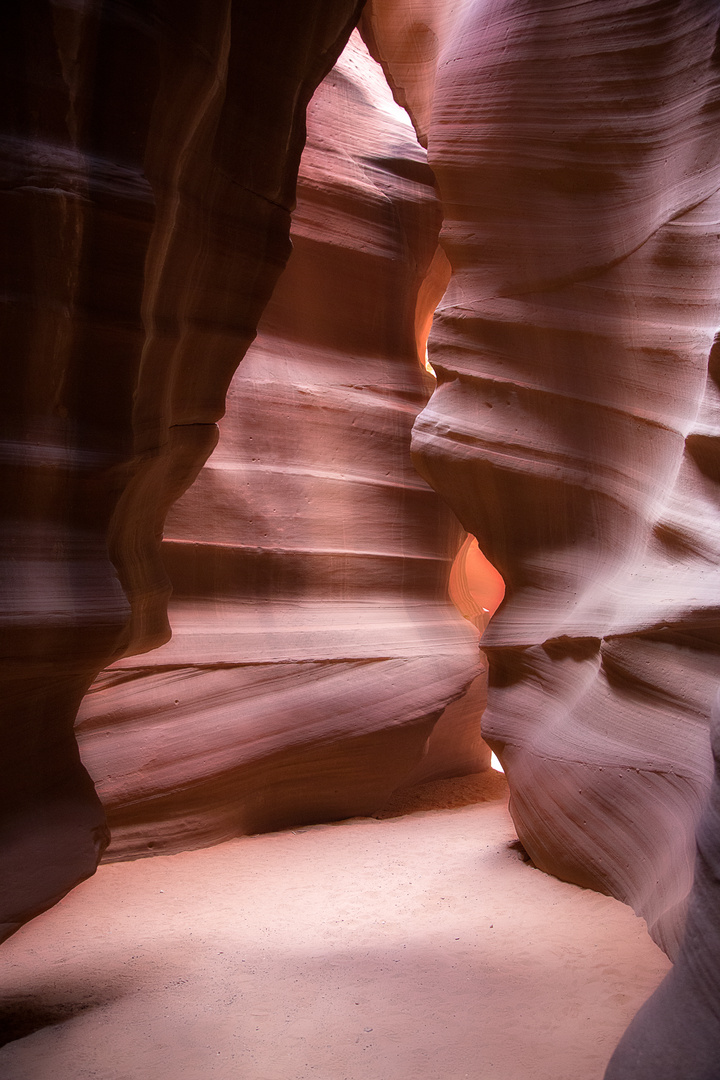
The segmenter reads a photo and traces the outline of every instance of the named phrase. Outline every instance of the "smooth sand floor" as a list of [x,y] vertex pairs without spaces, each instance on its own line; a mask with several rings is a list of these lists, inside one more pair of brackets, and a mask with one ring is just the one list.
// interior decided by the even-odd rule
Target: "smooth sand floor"
[[556,881],[523,862],[508,845],[515,837],[501,777],[474,804],[238,839],[210,849],[101,867],[97,875],[7,942],[0,953],[1,1078],[14,1080],[462,1080],[601,1080],[606,1063],[627,1022],[670,967],[631,910],[612,899]]

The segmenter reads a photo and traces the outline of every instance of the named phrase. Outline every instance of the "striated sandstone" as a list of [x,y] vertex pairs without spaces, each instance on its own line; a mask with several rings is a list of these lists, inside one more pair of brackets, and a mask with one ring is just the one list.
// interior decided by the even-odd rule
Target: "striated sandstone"
[[710,1080],[717,1076],[720,1059],[720,926],[717,918],[720,907],[720,694],[715,700],[711,715],[711,728],[715,767],[710,797],[698,829],[695,874],[682,944],[674,966],[657,989],[636,1015],[620,1042],[608,1066],[604,1080]]
[[[405,130],[378,149],[370,120],[349,136],[348,116],[370,116],[358,52],[333,77],[337,121],[323,95],[315,105],[331,135],[317,133],[296,225],[297,257],[268,311],[262,336],[231,394],[222,450],[170,518],[165,549],[176,637],[146,661],[136,655],[165,641],[168,579],[157,547],[167,509],[196,476],[214,443],[227,387],[284,263],[305,103],[338,52],[360,4],[282,4],[282,13],[214,2],[188,9],[156,4],[34,4],[6,15],[2,152],[8,357],[3,373],[4,698],[5,933],[51,903],[92,870],[107,839],[102,813],[71,734],[76,707],[96,671],[114,657],[82,707],[82,746],[117,830],[117,856],[202,843],[231,833],[356,812],[383,801],[395,787],[485,761],[470,709],[484,697],[473,633],[444,601],[454,527],[406,464],[407,435],[424,388],[417,364],[436,302],[444,293],[428,345],[439,387],[414,427],[416,463],[507,581],[506,599],[487,634],[492,678],[485,728],[508,770],[516,828],[537,866],[631,902],[664,948],[677,954],[692,873],[694,834],[712,780],[707,718],[718,672],[719,319],[718,303],[720,15],[711,0],[607,0],[593,5],[527,0],[370,0],[362,30],[428,151],[442,200],[442,248],[435,252],[438,212],[425,162]],[[635,1076],[657,1027],[667,1035],[666,1076],[695,1076],[716,1059],[716,958],[714,802],[701,828],[695,892],[677,970],[620,1046],[610,1076]],[[479,552],[468,540],[454,572],[458,608],[482,630],[500,589],[472,583]],[[693,1050],[673,1018],[706,1033]],[[473,677],[470,706],[457,696]]]
[[95,4],[42,1],[4,6],[2,17],[3,91],[0,97],[1,215],[4,231],[2,310],[6,358],[2,371],[2,669],[3,719],[0,937],[52,903],[92,871],[108,839],[102,809],[79,758],[72,727],[79,700],[99,669],[123,652],[151,648],[167,638],[167,580],[157,553],[164,512],[195,476],[214,444],[228,381],[255,332],[258,318],[289,253],[288,232],[306,103],[344,45],[361,5],[357,0],[232,4],[225,0],[184,6],[164,1]]
[[[195,482],[169,513],[162,551],[174,591],[169,607],[173,640],[148,655],[123,658],[99,676],[82,705],[77,730],[82,754],[108,814],[113,836],[110,858],[195,846],[245,833],[375,812],[400,785],[487,768],[490,754],[478,732],[487,681],[475,630],[447,600],[448,575],[463,535],[454,517],[413,468],[410,457],[411,427],[433,383],[423,369],[424,329],[445,282],[433,261],[441,222],[433,178],[406,114],[394,103],[381,70],[355,36],[311,102],[291,235],[294,251],[261,321],[258,336],[230,385],[218,448]],[[445,709],[473,681],[473,693]]]
[[489,702],[482,729],[503,760],[512,792],[511,807],[521,840],[537,865],[564,878],[610,892],[645,916],[655,939],[675,955],[692,877],[694,835],[713,771],[708,738],[708,710],[717,685],[720,578],[718,358],[712,343],[720,318],[720,184],[718,10],[714,3],[609,2],[595,5],[515,0],[438,5],[372,0],[363,16],[364,33],[424,135],[444,206],[443,244],[453,276],[436,315],[428,347],[439,386],[414,428],[416,466],[445,498],[507,583],[506,599],[484,637],[490,664]]

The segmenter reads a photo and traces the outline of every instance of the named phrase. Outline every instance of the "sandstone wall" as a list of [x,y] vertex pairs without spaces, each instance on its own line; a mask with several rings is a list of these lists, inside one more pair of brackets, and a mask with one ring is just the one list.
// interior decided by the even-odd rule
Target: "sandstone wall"
[[[712,783],[708,709],[718,679],[720,348],[713,340],[718,323],[720,14],[713,0],[602,0],[591,5],[550,0],[369,0],[361,29],[428,152],[441,203],[416,143],[370,87],[357,47],[312,106],[318,125],[306,163],[294,265],[281,283],[252,356],[232,389],[221,451],[171,517],[164,560],[175,584],[173,641],[166,644],[168,580],[158,549],[166,511],[197,475],[215,442],[226,391],[289,253],[288,230],[307,101],[343,45],[361,5],[317,0],[301,5],[36,2],[4,11],[0,213],[6,230],[3,389],[3,827],[4,933],[44,908],[92,870],[107,840],[104,817],[71,735],[76,707],[99,669],[113,660],[82,707],[83,748],[117,828],[117,856],[204,842],[239,831],[360,811],[381,801],[397,784],[457,768],[448,740],[423,758],[433,724],[465,739],[460,759],[485,763],[458,693],[478,674],[475,632],[448,608],[444,591],[451,557],[462,538],[406,462],[408,432],[427,386],[418,363],[433,309],[446,287],[428,344],[439,387],[413,427],[415,463],[505,578],[507,598],[487,632],[491,682],[484,728],[507,768],[516,828],[537,866],[631,902],[666,950],[677,953],[692,873],[695,829]],[[703,828],[689,936],[658,1016],[667,1017],[680,999],[715,1024],[699,942],[715,957],[713,807]],[[465,579],[458,593],[480,627],[485,606]],[[616,1066],[632,1076],[633,1034]]]
[[483,641],[490,661],[489,704],[482,728],[503,761],[512,791],[511,809],[522,841],[537,865],[565,879],[613,893],[646,917],[655,939],[675,954],[692,876],[694,832],[712,777],[707,718],[718,675],[720,370],[712,339],[719,322],[720,200],[718,9],[714,3],[605,2],[593,5],[511,0],[441,4],[372,0],[363,17],[363,31],[426,143],[443,205],[442,245],[452,266],[452,279],[438,310],[428,346],[439,387],[414,427],[416,466],[446,499],[506,581],[507,594]]
[[3,719],[1,796],[3,909],[0,913],[0,937],[48,906],[91,871],[108,839],[101,807],[80,761],[72,729],[78,702],[100,668],[122,652],[153,648],[168,637],[165,607],[169,589],[157,550],[165,510],[191,481],[214,445],[226,389],[289,252],[288,231],[307,102],[347,40],[361,5],[355,0],[315,0],[258,5],[212,0],[203,3],[30,1],[2,6],[3,89],[0,98],[1,211],[4,236],[2,411],[2,675]]
[[[410,460],[410,430],[434,383],[422,366],[425,339],[416,332],[439,299],[428,282],[441,221],[433,178],[406,114],[394,102],[381,70],[356,35],[311,102],[292,230],[293,253],[260,323],[258,336],[231,382],[218,448],[195,482],[168,514],[162,553],[175,591],[169,606],[173,640],[151,653],[119,660],[96,680],[81,707],[77,729],[82,755],[108,813],[113,838],[109,858],[173,850],[256,831],[374,812],[404,782],[482,770],[490,759],[479,730],[486,681],[475,630],[447,600],[448,575],[463,535],[453,515],[415,471]],[[435,721],[474,678],[474,693],[448,711],[425,752]]]

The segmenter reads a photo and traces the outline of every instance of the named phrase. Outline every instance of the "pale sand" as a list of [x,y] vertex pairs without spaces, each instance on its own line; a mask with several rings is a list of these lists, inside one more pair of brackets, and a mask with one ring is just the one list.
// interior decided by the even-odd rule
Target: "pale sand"
[[[0,1019],[5,1026],[0,1069],[2,1080],[428,1080],[597,1080],[628,1020],[670,967],[631,910],[612,899],[556,881],[521,861],[508,845],[515,835],[506,807],[503,779],[483,781],[486,802],[377,820],[367,819],[241,839],[200,851],[101,867],[97,875],[3,945],[0,981]],[[464,789],[440,784],[427,790],[461,803]]]

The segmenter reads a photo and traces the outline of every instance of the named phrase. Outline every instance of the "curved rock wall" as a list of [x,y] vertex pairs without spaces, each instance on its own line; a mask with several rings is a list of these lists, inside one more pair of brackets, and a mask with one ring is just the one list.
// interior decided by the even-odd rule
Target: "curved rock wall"
[[3,701],[0,874],[3,884],[0,937],[48,906],[93,870],[107,839],[102,810],[79,758],[72,727],[79,700],[101,666],[124,651],[149,648],[167,639],[167,583],[157,552],[164,511],[195,476],[214,444],[228,381],[255,331],[257,320],[288,255],[288,232],[307,101],[347,40],[361,5],[360,0],[282,0],[272,5],[232,4],[227,0],[199,3],[35,1],[5,4],[0,17],[3,89],[0,99],[1,212],[4,232],[3,331],[7,358],[2,370],[2,687]]
[[[517,831],[539,867],[630,901],[668,952],[677,952],[692,872],[693,834],[712,780],[707,718],[718,675],[720,368],[717,241],[720,234],[720,14],[713,0],[603,0],[592,5],[555,0],[369,0],[362,30],[428,151],[441,196],[442,250],[435,250],[439,212],[423,155],[376,95],[356,48],[313,105],[317,119],[296,225],[297,253],[230,401],[222,450],[171,518],[165,550],[177,636],[146,662],[132,657],[165,641],[168,581],[158,550],[166,510],[197,475],[214,444],[227,387],[287,257],[289,218],[308,98],[346,39],[361,3],[313,0],[303,5],[36,2],[3,8],[2,138],[6,362],[2,372],[3,612],[2,934],[51,904],[92,870],[107,840],[104,818],[71,733],[76,708],[94,674],[114,657],[83,706],[80,737],[117,830],[116,856],[187,846],[241,831],[368,810],[400,784],[486,763],[470,710],[484,696],[474,631],[448,607],[443,589],[461,537],[407,464],[407,436],[425,387],[418,363],[433,308],[449,280],[428,344],[439,387],[414,427],[416,464],[506,579],[506,599],[487,634],[491,683],[484,727],[508,771]],[[648,1055],[647,1032],[662,1026],[675,1049],[662,1058],[667,1076],[702,1076],[716,1059],[715,929],[715,803],[702,826],[694,897],[678,968],[620,1047],[612,1076],[661,1075]],[[470,581],[471,540],[455,570],[463,612],[484,626],[485,593]],[[667,1021],[685,1016],[709,1036],[695,1053]],[[471,706],[457,697],[472,679]]]
[[[169,607],[173,640],[150,654],[121,659],[97,679],[81,708],[77,730],[82,753],[108,814],[113,838],[109,856],[119,858],[198,845],[238,834],[374,812],[400,784],[487,768],[490,753],[479,737],[479,722],[486,682],[475,630],[447,600],[448,574],[463,535],[454,517],[415,471],[410,460],[410,429],[433,384],[420,363],[425,341],[415,333],[433,303],[431,270],[441,221],[433,179],[406,115],[393,101],[381,70],[356,35],[311,102],[292,230],[293,253],[261,321],[258,336],[231,383],[218,448],[195,482],[169,513],[162,553],[175,591]],[[450,708],[428,742],[436,719],[473,679],[473,695]]]
[[507,597],[483,640],[490,660],[489,704],[482,728],[503,761],[511,787],[513,816],[523,843],[538,866],[569,880],[613,893],[645,916],[656,940],[675,953],[692,875],[695,830],[711,777],[707,719],[718,674],[720,570],[718,535],[718,362],[712,349],[719,309],[720,66],[717,46],[720,16],[715,3],[606,2],[591,5],[519,0],[441,5],[372,0],[363,17],[364,33],[426,141],[445,211],[441,242],[454,271],[429,337],[430,360],[438,375],[438,389],[414,427],[416,465],[444,497],[506,581]]
[[717,1076],[720,1059],[720,927],[718,916],[720,909],[720,699],[718,695],[711,713],[711,731],[715,765],[711,794],[698,830],[694,885],[689,904],[684,937],[676,963],[658,988],[634,1018],[612,1057],[604,1080],[712,1080]]

